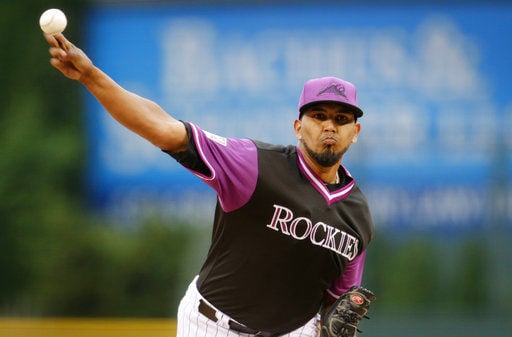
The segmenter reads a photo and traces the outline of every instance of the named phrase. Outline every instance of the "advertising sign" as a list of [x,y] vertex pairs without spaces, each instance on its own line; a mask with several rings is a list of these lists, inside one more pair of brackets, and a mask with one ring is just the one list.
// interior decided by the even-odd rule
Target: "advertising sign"
[[[318,6],[314,4],[205,6],[96,6],[88,16],[86,48],[94,62],[125,88],[156,102],[176,118],[195,123],[210,132],[228,137],[242,137],[283,144],[296,144],[292,126],[297,114],[297,103],[303,83],[311,77],[338,76],[357,84],[359,104],[366,114],[361,119],[362,131],[358,141],[344,158],[344,164],[357,179],[368,197],[375,217],[381,228],[418,229],[438,228],[459,230],[481,228],[488,225],[491,210],[498,212],[502,220],[512,220],[511,165],[512,89],[512,47],[509,37],[512,32],[512,5],[477,3],[451,5],[433,4],[343,4],[335,2]],[[175,163],[172,158],[117,124],[91,96],[86,101],[90,149],[89,182],[91,197],[96,206],[117,216],[132,217],[141,211],[156,210],[163,213],[201,216],[211,214],[215,196],[200,180]]]

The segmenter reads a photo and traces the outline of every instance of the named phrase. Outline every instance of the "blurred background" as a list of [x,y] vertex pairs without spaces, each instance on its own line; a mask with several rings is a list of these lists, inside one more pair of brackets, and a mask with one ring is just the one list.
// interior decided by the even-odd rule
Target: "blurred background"
[[0,119],[3,130],[0,134],[0,315],[4,320],[60,317],[173,320],[184,289],[198,270],[208,248],[215,194],[169,157],[116,124],[80,85],[67,79],[50,66],[47,45],[38,26],[39,15],[47,8],[61,8],[69,17],[65,35],[87,52],[95,63],[125,87],[157,102],[178,118],[194,122],[210,132],[226,136],[247,137],[275,143],[295,144],[292,125],[302,84],[310,77],[335,75],[357,84],[360,104],[365,113],[360,139],[343,161],[367,194],[376,222],[376,237],[369,251],[364,283],[379,296],[369,315],[373,318],[363,323],[364,336],[511,336],[512,292],[512,135],[512,42],[512,3],[505,1],[179,1],[3,0],[0,4]]

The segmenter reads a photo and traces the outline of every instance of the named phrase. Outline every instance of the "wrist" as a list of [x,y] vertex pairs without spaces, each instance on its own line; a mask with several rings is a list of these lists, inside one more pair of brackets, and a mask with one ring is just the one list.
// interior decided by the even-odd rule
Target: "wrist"
[[97,78],[99,69],[95,67],[92,63],[89,67],[83,68],[80,74],[80,76],[78,80],[79,82],[86,86],[89,86],[90,84],[95,82],[95,78]]

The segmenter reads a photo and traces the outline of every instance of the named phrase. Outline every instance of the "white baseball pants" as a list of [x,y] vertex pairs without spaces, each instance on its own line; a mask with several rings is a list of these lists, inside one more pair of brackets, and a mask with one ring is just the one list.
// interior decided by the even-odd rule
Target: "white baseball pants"
[[[201,296],[197,289],[196,283],[197,275],[189,286],[179,305],[177,319],[177,337],[220,337],[255,336],[235,331],[230,329],[228,323],[231,318],[218,310],[216,315],[218,320],[215,322],[206,317],[198,311],[199,301],[201,300],[207,303],[213,308],[215,308]],[[319,314],[303,326],[283,336],[284,337],[316,337],[319,332]]]

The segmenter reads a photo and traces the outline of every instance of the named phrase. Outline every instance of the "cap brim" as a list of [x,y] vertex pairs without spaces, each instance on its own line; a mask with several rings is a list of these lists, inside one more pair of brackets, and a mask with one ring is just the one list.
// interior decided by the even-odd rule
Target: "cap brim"
[[346,107],[353,113],[356,118],[362,117],[363,115],[363,111],[358,107],[351,104],[333,100],[325,100],[323,101],[316,101],[308,103],[302,106],[299,111],[301,115],[308,108],[316,104],[321,103],[327,102],[332,103],[336,103]]

